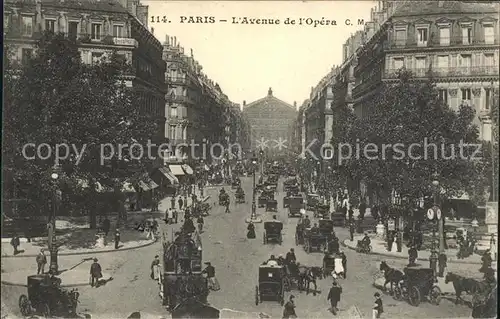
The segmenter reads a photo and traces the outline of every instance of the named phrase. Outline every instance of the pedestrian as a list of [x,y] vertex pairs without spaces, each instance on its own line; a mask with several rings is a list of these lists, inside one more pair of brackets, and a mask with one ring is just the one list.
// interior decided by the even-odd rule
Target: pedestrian
[[178,201],[179,209],[183,210],[182,209],[184,204],[183,200],[181,196],[180,195]]
[[380,318],[380,317],[383,312],[383,303],[379,292],[377,292],[374,294],[375,300],[372,313],[372,319]]
[[230,205],[230,201],[229,196],[226,196],[225,203],[225,213],[230,213],[229,207]]
[[19,249],[20,244],[20,240],[16,233],[13,237],[10,242],[10,243],[13,248],[13,255],[17,255],[19,252],[18,247]]
[[47,259],[45,254],[44,253],[44,249],[42,248],[36,258],[37,266],[37,274],[44,274],[44,269],[47,262]]
[[197,219],[198,229],[198,231],[200,234],[203,233],[204,219],[202,215],[200,214]]
[[171,208],[174,209],[175,209],[175,196],[172,196],[171,201]]
[[102,228],[106,236],[108,236],[108,235],[110,228],[110,221],[106,216],[103,222],[102,227]]
[[348,219],[349,221],[354,219],[354,212],[352,207],[349,207],[348,212]]
[[295,295],[290,295],[289,300],[284,306],[283,315],[283,319],[293,318],[297,318],[297,317],[295,310],[296,306],[294,302]]
[[146,239],[150,239],[148,238],[154,239],[154,236],[153,229],[152,225],[148,225],[146,229]]
[[359,205],[359,219],[362,220],[364,219],[364,217],[366,210],[366,205],[364,201],[360,201],[362,202]]
[[411,246],[411,247],[408,251],[408,258],[409,260],[408,267],[416,266],[416,261],[418,257],[418,252],[415,246]]
[[349,227],[350,239],[351,243],[354,239],[355,227],[355,225],[354,220],[350,220],[349,223]]
[[156,280],[158,280],[160,275],[160,260],[158,255],[157,254],[154,258],[154,259],[151,264],[151,273],[150,275],[151,279]]
[[371,214],[374,220],[377,221],[379,220],[379,209],[377,205],[374,205],[371,209]]
[[102,274],[102,270],[101,266],[98,262],[98,258],[94,258],[90,268],[91,283],[91,287],[99,287],[99,279],[103,277]]
[[120,237],[120,233],[119,229],[116,229],[115,232],[114,240],[115,244],[115,249],[118,249],[119,247]]
[[248,232],[247,233],[247,238],[250,239],[254,239],[256,238],[255,227],[255,226],[251,220],[247,227]]
[[447,255],[444,253],[440,253],[438,257],[438,277],[443,277],[444,275],[445,268],[447,267]]
[[338,307],[338,302],[340,301],[342,292],[342,289],[335,279],[334,280],[330,289],[328,296],[327,295],[327,300],[330,301],[331,308],[331,312],[335,315],[337,314],[338,310],[337,305]]
[[343,275],[344,279],[346,279],[347,269],[347,258],[344,252],[342,251],[341,250],[340,255],[342,259],[342,265],[344,270]]
[[215,276],[215,269],[211,264],[210,262],[205,262],[205,266],[206,264],[208,266],[201,272],[204,274],[206,274],[208,282],[208,288],[211,290],[216,291],[220,290],[220,287],[218,282]]
[[285,257],[286,263],[289,264],[293,262],[296,262],[296,256],[294,252],[294,248],[291,248],[289,252],[288,251]]
[[487,249],[481,258],[482,262],[482,265],[479,271],[479,272],[484,273],[488,270],[487,269],[491,268],[492,262],[491,254],[490,249]]

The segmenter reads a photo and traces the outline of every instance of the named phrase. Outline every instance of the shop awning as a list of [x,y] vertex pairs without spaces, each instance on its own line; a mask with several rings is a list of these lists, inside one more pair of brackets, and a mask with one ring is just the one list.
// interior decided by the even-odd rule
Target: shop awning
[[158,187],[158,183],[157,185],[153,180],[140,180],[138,184],[140,188],[144,191],[148,191],[154,189]]
[[193,170],[189,165],[185,164],[184,165],[183,163],[182,168],[186,174],[191,175],[193,174]]
[[160,167],[162,168],[159,168],[160,173],[162,173],[171,183],[172,184],[178,184],[179,182],[177,178],[165,167]]
[[181,176],[185,175],[184,170],[183,170],[181,165],[169,165],[169,168],[172,174],[176,176]]
[[127,182],[125,182],[122,186],[122,192],[136,192],[136,191],[131,183]]

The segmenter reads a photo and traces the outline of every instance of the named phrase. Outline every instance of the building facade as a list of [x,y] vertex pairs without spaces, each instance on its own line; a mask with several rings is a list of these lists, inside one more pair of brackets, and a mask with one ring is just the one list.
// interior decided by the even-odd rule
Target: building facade
[[156,136],[152,136],[152,140],[163,143],[165,115],[163,110],[165,86],[163,74],[166,65],[161,58],[161,43],[147,30],[147,6],[141,6],[139,1],[126,0],[114,1],[104,1],[82,0],[78,2],[35,0],[23,0],[21,1],[6,1],[4,9],[4,42],[13,48],[15,57],[20,61],[26,61],[33,54],[36,43],[43,32],[48,31],[56,33],[62,33],[77,41],[83,62],[89,64],[96,63],[104,57],[114,51],[125,58],[132,66],[130,74],[126,75],[127,86],[135,90],[140,97],[139,106],[145,114],[151,115],[151,120],[159,123],[160,128]]
[[[391,83],[397,81],[397,71],[403,68],[410,70],[415,78],[424,80],[431,74],[435,81],[441,98],[453,110],[464,104],[472,105],[476,111],[475,123],[479,127],[481,139],[491,140],[491,124],[490,113],[493,90],[499,86],[499,44],[498,21],[499,3],[479,3],[452,1],[427,1],[425,2],[406,2],[397,6],[384,2],[383,10],[388,15],[387,19],[374,34],[357,53],[357,65],[354,71],[356,83],[353,93],[355,113],[359,116],[364,116],[370,113],[369,99],[376,93],[382,83]],[[420,10],[424,5],[428,9]],[[418,16],[414,12],[422,12]]]
[[[167,119],[165,126],[165,136],[169,141],[171,148],[166,155],[166,162],[192,162],[203,158],[207,161],[211,161],[210,156],[210,149],[212,145],[219,143],[225,146],[248,134],[248,126],[243,119],[239,105],[233,103],[223,92],[219,85],[202,72],[202,66],[194,58],[193,49],[188,56],[176,37],[167,36],[163,46],[163,58],[167,64],[165,78],[168,88],[165,98],[166,102],[164,106]],[[216,157],[221,156],[215,148]],[[202,150],[205,144],[206,152]],[[201,146],[192,148],[196,144]]]
[[267,96],[251,103],[247,105],[245,101],[243,103],[243,113],[250,124],[251,135],[250,144],[252,150],[262,149],[268,154],[282,154],[288,152],[291,144],[288,140],[290,128],[297,118],[296,106],[291,105],[275,97],[271,88],[269,88]]

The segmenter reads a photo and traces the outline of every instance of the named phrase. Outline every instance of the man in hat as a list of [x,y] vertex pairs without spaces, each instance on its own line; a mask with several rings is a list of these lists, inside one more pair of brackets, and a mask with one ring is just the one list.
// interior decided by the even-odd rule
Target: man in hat
[[206,268],[201,272],[207,275],[208,284],[209,288],[210,289],[215,291],[220,289],[220,288],[216,279],[215,274],[215,269],[211,264],[210,262],[205,262]]
[[37,266],[37,274],[44,274],[44,268],[47,262],[47,259],[45,254],[44,253],[44,249],[42,248],[36,258]]
[[151,279],[155,280],[159,280],[158,279],[160,275],[160,260],[158,255],[157,254],[151,264],[151,276],[150,274]]
[[339,285],[336,280],[334,280],[330,289],[329,293],[326,300],[330,301],[331,309],[332,312],[335,316],[338,311],[337,305],[341,298],[342,289]]
[[120,237],[120,233],[119,229],[116,229],[115,232],[114,240],[115,244],[115,249],[118,249],[119,247]]
[[377,292],[374,294],[375,300],[372,313],[372,317],[373,319],[380,318],[380,317],[383,312],[383,303],[379,292]]
[[294,248],[291,248],[289,252],[287,252],[285,259],[287,264],[289,264],[293,261],[294,262],[296,262],[296,257],[294,252]]
[[283,319],[293,318],[297,318],[297,316],[295,310],[296,304],[295,306],[294,300],[295,296],[294,295],[290,295],[289,300],[284,306],[283,315]]
[[94,287],[95,284],[96,289],[99,285],[99,279],[102,278],[102,269],[99,263],[97,258],[94,258],[90,268],[91,283],[91,287]]

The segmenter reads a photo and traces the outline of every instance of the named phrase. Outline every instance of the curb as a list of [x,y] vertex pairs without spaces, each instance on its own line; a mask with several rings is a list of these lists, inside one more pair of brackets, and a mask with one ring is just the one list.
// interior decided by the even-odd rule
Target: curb
[[[158,239],[156,239],[143,244],[136,246],[119,249],[110,249],[98,251],[76,252],[60,252],[56,255],[61,256],[68,256],[83,255],[98,254],[103,253],[120,252],[130,250],[137,249],[145,247],[152,245],[158,241]],[[1,256],[1,258],[32,258],[37,256],[37,254],[30,254],[28,255],[20,255],[14,256],[10,255]]]
[[[371,253],[366,253],[366,255],[377,255],[392,258],[399,259],[403,259],[407,260],[408,258],[406,257],[388,254],[387,253],[375,252],[369,252]],[[464,260],[459,260],[451,259],[453,260],[448,260],[447,263],[470,264],[481,265],[481,262],[476,262]],[[350,246],[345,244],[345,240],[341,242],[342,246],[352,250],[356,250],[356,248]],[[418,260],[423,261],[429,261],[429,258],[418,258]]]

